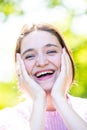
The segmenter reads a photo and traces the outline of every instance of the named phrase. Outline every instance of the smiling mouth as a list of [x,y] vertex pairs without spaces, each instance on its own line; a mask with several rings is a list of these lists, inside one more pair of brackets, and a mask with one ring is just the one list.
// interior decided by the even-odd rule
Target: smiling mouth
[[55,71],[53,70],[47,70],[49,71],[44,71],[36,73],[35,76],[38,80],[39,79],[49,78],[53,75]]

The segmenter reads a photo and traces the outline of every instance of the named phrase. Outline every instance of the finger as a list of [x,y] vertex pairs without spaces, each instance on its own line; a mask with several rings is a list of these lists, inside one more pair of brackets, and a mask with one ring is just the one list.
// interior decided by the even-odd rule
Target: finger
[[19,62],[18,55],[20,54],[17,53],[16,57],[17,55],[16,67],[16,71],[18,78],[20,76],[21,72],[20,63]]
[[66,69],[66,73],[69,78],[71,77],[72,80],[72,66],[70,58],[66,51],[63,53],[65,53],[65,57]]
[[29,78],[28,79],[30,78],[27,72],[25,67],[24,62],[21,57],[21,55],[18,55],[18,57],[20,64],[21,71],[24,78],[25,79]]
[[21,86],[22,86],[23,82],[23,78],[21,74],[19,77],[18,75],[18,85]]
[[56,81],[54,86],[58,86],[58,88],[62,86],[64,86],[64,84],[66,76],[66,65],[65,58],[64,49],[61,57],[61,71]]
[[70,58],[66,51],[65,52],[65,57],[66,67],[66,71],[67,83],[67,91],[68,91],[71,85],[72,81],[72,66]]
[[65,59],[66,61],[65,56],[65,50],[63,48],[63,51],[61,59],[61,72],[64,74],[62,75],[66,74],[66,63]]
[[28,76],[24,63],[22,59],[21,60],[21,55],[19,54],[17,54],[17,57],[19,64],[21,72],[21,73],[24,78]]
[[37,86],[39,86],[28,74],[25,67],[24,63],[20,55],[18,57],[19,59],[22,72],[23,77],[28,83],[29,84],[34,88]]

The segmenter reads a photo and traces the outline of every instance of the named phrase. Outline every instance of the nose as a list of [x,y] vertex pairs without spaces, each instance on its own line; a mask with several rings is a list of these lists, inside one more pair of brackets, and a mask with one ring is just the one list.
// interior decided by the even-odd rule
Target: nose
[[43,67],[47,65],[48,64],[48,60],[45,54],[39,54],[37,58],[36,65],[40,67]]

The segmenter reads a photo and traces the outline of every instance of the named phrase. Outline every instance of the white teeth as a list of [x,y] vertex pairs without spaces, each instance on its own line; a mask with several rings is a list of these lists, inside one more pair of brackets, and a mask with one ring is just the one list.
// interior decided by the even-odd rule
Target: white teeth
[[42,75],[44,75],[48,73],[53,73],[53,71],[48,71],[44,72],[41,72],[36,74],[37,78],[38,77]]

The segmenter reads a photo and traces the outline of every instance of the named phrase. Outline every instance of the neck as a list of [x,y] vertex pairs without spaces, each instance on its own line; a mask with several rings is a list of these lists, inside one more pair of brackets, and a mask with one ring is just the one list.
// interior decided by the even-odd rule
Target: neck
[[49,111],[55,111],[56,110],[54,105],[52,101],[52,98],[50,92],[48,92],[46,96],[47,96],[47,101],[46,110]]

